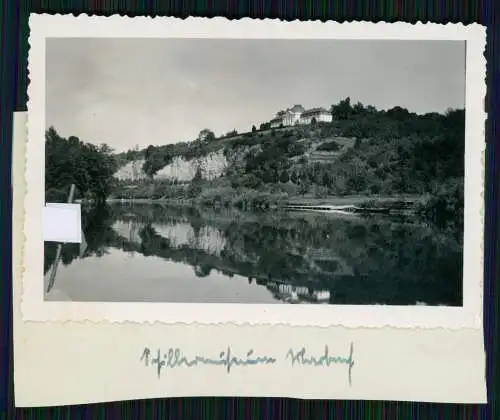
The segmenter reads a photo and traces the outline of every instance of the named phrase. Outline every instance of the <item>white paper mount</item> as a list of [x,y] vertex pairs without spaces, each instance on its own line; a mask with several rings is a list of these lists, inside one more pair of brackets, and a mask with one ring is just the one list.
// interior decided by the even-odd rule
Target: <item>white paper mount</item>
[[82,243],[81,222],[81,209],[80,204],[58,203],[47,203],[43,209],[43,237],[45,241],[64,243]]

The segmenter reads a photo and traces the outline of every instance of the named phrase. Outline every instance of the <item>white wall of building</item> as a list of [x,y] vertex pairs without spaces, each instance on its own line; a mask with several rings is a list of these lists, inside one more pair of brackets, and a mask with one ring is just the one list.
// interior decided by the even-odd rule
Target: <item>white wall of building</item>
[[300,118],[300,124],[304,124],[304,125],[313,123],[312,122],[313,118],[318,122],[330,122],[332,121],[332,117],[331,113],[325,112],[318,112],[318,113],[302,115]]
[[317,116],[316,120],[319,122],[332,122],[333,118],[332,119],[332,114],[327,112],[328,113],[321,113]]
[[300,118],[301,114],[300,112],[294,113],[296,112],[291,112],[289,111],[284,117],[283,121],[283,125],[285,126],[289,126],[294,125],[298,122],[300,122]]
[[282,126],[292,126],[296,124],[300,124],[305,125],[312,123],[313,117],[318,122],[332,122],[333,119],[331,113],[325,110],[319,110],[316,112],[312,113],[297,111],[292,111],[289,109],[285,112],[281,111],[276,115],[281,118],[275,121],[271,121],[270,126],[272,128],[278,128]]

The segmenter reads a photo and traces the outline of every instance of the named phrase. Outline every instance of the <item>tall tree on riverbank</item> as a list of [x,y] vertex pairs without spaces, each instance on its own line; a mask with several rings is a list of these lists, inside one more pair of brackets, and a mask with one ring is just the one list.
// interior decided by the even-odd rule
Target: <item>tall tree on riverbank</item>
[[77,195],[81,197],[91,195],[97,202],[103,202],[109,194],[113,180],[113,175],[116,169],[116,161],[112,154],[112,150],[106,143],[98,146],[80,141],[77,137],[72,136],[67,139],[60,136],[54,128],[50,127],[46,132],[46,142],[45,179],[46,199],[53,201],[65,201],[71,183],[77,186]]
[[150,179],[153,179],[154,175],[161,169],[169,162],[168,158],[167,153],[161,153],[157,147],[151,145],[146,148],[145,153],[145,160],[143,166],[143,170],[145,174],[147,174]]

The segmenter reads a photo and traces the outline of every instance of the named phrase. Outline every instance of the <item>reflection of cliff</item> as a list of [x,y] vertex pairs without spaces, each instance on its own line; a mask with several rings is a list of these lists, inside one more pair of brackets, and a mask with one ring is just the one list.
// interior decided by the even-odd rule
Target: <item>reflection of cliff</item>
[[142,240],[140,236],[140,232],[144,226],[144,223],[139,223],[133,220],[129,220],[127,221],[117,221],[112,225],[112,229],[121,237],[127,240],[132,243],[140,244]]
[[[213,269],[229,277],[236,275],[244,276],[271,290],[277,298],[292,302],[327,300],[331,303],[363,304],[379,302],[390,304],[414,304],[418,300],[432,305],[439,303],[456,304],[461,302],[462,253],[460,247],[451,239],[438,234],[429,228],[382,219],[346,221],[323,215],[270,214],[216,212],[202,213],[195,210],[149,206],[119,207],[96,216],[104,218],[87,225],[96,227],[93,232],[84,231],[90,245],[85,256],[104,254],[109,246],[147,256],[152,255],[191,266],[198,277],[208,276]],[[65,264],[78,256],[76,251],[70,256],[66,250]],[[51,255],[48,249],[46,259]]]
[[171,225],[156,224],[152,225],[158,234],[169,241],[173,247],[189,246],[191,248],[202,250],[210,254],[219,255],[222,249],[225,247],[226,243],[225,239],[222,233],[215,227],[206,225],[198,227],[194,227],[188,223],[179,223]]
[[[202,250],[210,254],[219,255],[226,243],[225,238],[219,230],[211,226],[205,226],[194,228],[189,223],[181,222],[176,224],[152,224],[151,226],[158,235],[167,240],[172,248],[179,248],[187,246],[194,249]],[[131,220],[126,222],[118,221],[113,224],[113,228],[117,234],[121,237],[137,244],[142,244],[142,238],[140,233],[145,226],[144,223]]]

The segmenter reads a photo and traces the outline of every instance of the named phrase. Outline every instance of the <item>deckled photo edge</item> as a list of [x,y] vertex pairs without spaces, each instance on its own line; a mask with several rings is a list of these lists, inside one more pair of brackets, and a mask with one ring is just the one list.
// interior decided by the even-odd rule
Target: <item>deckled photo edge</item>
[[[483,254],[480,255],[481,276],[478,282],[469,276],[464,276],[464,308],[424,308],[351,306],[322,308],[289,307],[270,307],[266,305],[212,304],[60,303],[43,301],[40,267],[43,257],[43,239],[41,233],[41,208],[44,202],[43,193],[44,149],[38,139],[43,138],[45,113],[45,38],[51,36],[69,36],[130,37],[131,32],[124,25],[136,21],[134,37],[162,36],[158,25],[168,19],[177,24],[178,36],[192,34],[191,24],[210,37],[211,31],[231,37],[227,24],[233,29],[244,23],[272,31],[268,34],[240,34],[252,38],[281,37],[292,24],[302,26],[302,22],[240,20],[228,23],[227,19],[190,18],[186,20],[172,18],[136,19],[117,16],[107,17],[32,15],[30,19],[31,30],[30,34],[28,104],[28,140],[26,156],[25,239],[23,258],[23,287],[22,308],[24,319],[32,321],[146,322],[153,323],[158,322],[194,324],[198,323],[277,324],[316,326],[342,325],[349,327],[424,327],[445,328],[480,327],[482,315],[482,274]],[[367,34],[353,33],[351,38],[372,38],[375,31],[378,38],[384,38],[381,32],[388,31],[387,39],[396,37],[395,28],[410,39],[466,39],[468,43],[466,60],[468,66],[467,77],[478,78],[466,81],[467,98],[466,113],[466,155],[474,159],[470,164],[476,176],[472,181],[466,170],[465,185],[479,187],[478,191],[469,189],[469,193],[478,193],[484,199],[484,124],[486,117],[484,109],[486,61],[484,57],[485,29],[479,25],[439,24],[369,23],[354,22],[330,26],[328,30],[344,28],[340,36],[330,33],[329,38],[349,38],[349,26],[366,29]],[[471,215],[471,206],[476,198],[468,196],[465,203],[466,221],[465,235],[472,233],[470,218],[481,225],[480,233],[484,231],[484,203],[480,200],[479,209],[472,205],[472,210],[482,215],[476,220]],[[306,22],[311,38],[321,38],[328,25],[320,22]],[[475,234],[476,239],[468,248],[479,245],[480,252],[484,250],[482,234]],[[84,31],[97,22],[101,25],[99,34]],[[480,100],[482,112],[475,111],[472,116],[469,108]],[[480,146],[474,145],[471,156],[471,136],[481,138]],[[477,273],[479,261],[469,261],[469,266]],[[234,309],[240,315],[238,319],[227,315]],[[320,29],[314,37],[313,25]],[[296,30],[291,38],[301,38]],[[477,181],[478,164],[481,186]],[[65,29],[58,35],[59,24]],[[139,33],[142,25],[147,35]],[[467,239],[464,244],[464,254],[467,248]],[[147,31],[155,23],[155,30]],[[105,26],[111,20],[114,25]],[[464,260],[464,272],[467,264]]]

